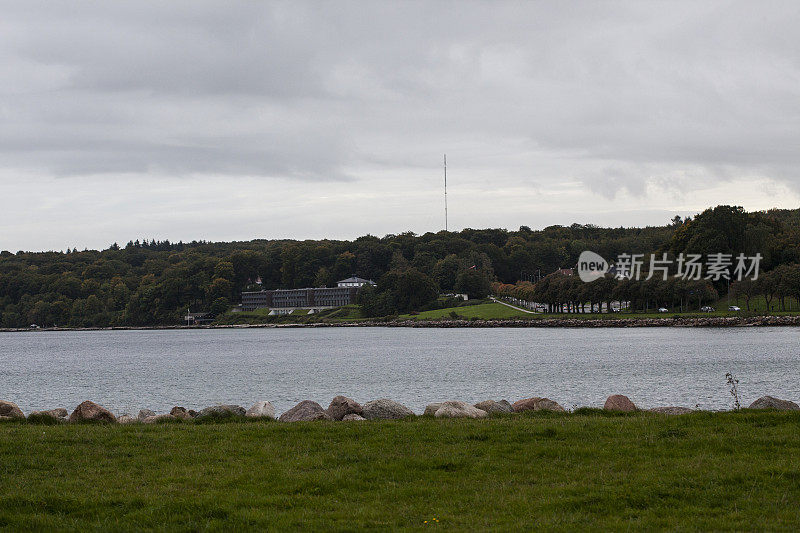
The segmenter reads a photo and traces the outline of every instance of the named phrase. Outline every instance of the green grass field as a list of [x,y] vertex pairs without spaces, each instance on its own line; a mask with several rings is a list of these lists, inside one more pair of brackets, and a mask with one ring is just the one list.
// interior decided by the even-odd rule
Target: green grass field
[[0,424],[0,528],[11,530],[282,530],[322,531],[443,529],[468,531],[551,530],[797,530],[800,526],[800,412],[762,412],[696,413],[675,418],[651,414],[613,415],[584,410],[574,414],[536,413],[479,420],[442,420],[427,418],[400,421],[281,423],[274,422],[184,423],[127,426]]
[[244,312],[229,312],[217,318],[215,325],[232,324],[263,324],[267,323],[280,324],[315,322],[345,322],[359,320],[364,318],[358,305],[353,304],[333,309],[325,310],[319,313],[309,314],[307,309],[296,309],[290,314],[269,316],[270,310],[265,308]]
[[455,312],[460,318],[471,318],[476,317],[482,319],[504,319],[534,316],[498,303],[490,303],[432,310],[421,312],[416,315],[402,315],[398,318],[405,319],[428,319],[451,318],[450,312]]
[[[697,317],[748,316],[747,312],[733,312],[727,311],[727,305],[723,308],[717,307],[715,312],[707,313],[695,311],[681,313],[672,310],[666,313],[650,312],[646,313],[642,312],[602,313],[525,313],[499,303],[486,303],[470,306],[439,309],[424,312],[414,315],[401,315],[399,319],[451,319],[451,312],[455,312],[459,318],[475,318],[487,320],[496,319],[512,319],[516,318],[531,319],[558,318],[597,319],[597,318],[608,319],[659,318],[682,317],[688,318]],[[788,315],[797,314],[797,312],[772,312],[776,315]]]
[[[453,312],[461,319],[476,319],[489,320],[512,319],[572,318],[589,319],[597,318],[610,319],[655,318],[680,317],[688,318],[699,317],[744,316],[759,312],[763,314],[766,306],[762,296],[751,300],[752,313],[746,311],[744,300],[732,298],[730,304],[741,306],[742,312],[728,312],[728,299],[722,299],[715,304],[716,311],[711,313],[703,313],[695,310],[681,313],[675,308],[666,313],[651,312],[595,313],[525,313],[499,303],[492,302],[426,311],[415,314],[399,315],[400,320],[414,319],[422,320],[450,319]],[[309,315],[307,310],[297,310],[290,315],[268,316],[269,310],[265,309],[242,313],[228,313],[217,320],[216,324],[242,324],[326,322],[330,323],[359,321],[365,319],[358,305],[353,304],[343,307],[324,311],[318,314]],[[771,311],[775,315],[797,315],[798,304],[795,300],[787,299],[787,312]],[[772,301],[773,308],[778,309],[778,301]]]
[[364,316],[359,305],[353,304],[352,304],[329,310],[322,311],[318,316],[323,320],[338,321],[346,322],[347,321],[364,320]]

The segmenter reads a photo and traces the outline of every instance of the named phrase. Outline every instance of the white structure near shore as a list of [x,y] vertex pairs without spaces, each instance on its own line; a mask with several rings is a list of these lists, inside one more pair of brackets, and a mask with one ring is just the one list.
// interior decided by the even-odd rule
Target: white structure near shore
[[338,281],[337,284],[338,287],[355,287],[359,288],[365,285],[375,286],[377,284],[371,280],[368,280],[354,276],[353,277]]

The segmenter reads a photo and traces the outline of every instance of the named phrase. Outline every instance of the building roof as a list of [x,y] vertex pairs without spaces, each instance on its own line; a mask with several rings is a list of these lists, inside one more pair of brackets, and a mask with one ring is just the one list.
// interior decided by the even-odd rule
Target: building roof
[[357,277],[351,277],[344,280],[341,280],[336,283],[373,283],[372,281]]

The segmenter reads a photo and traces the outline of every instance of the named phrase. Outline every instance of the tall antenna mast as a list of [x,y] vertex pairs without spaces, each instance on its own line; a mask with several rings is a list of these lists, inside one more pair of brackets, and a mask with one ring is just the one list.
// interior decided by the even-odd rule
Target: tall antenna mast
[[448,219],[447,196],[447,173],[446,154],[444,154],[444,192],[445,214],[445,231],[448,231]]

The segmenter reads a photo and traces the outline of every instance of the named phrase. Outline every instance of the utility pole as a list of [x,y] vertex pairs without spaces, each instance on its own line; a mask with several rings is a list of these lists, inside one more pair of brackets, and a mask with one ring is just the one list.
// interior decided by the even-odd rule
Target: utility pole
[[444,192],[445,214],[445,231],[448,232],[448,218],[447,195],[447,175],[446,154],[444,154]]

